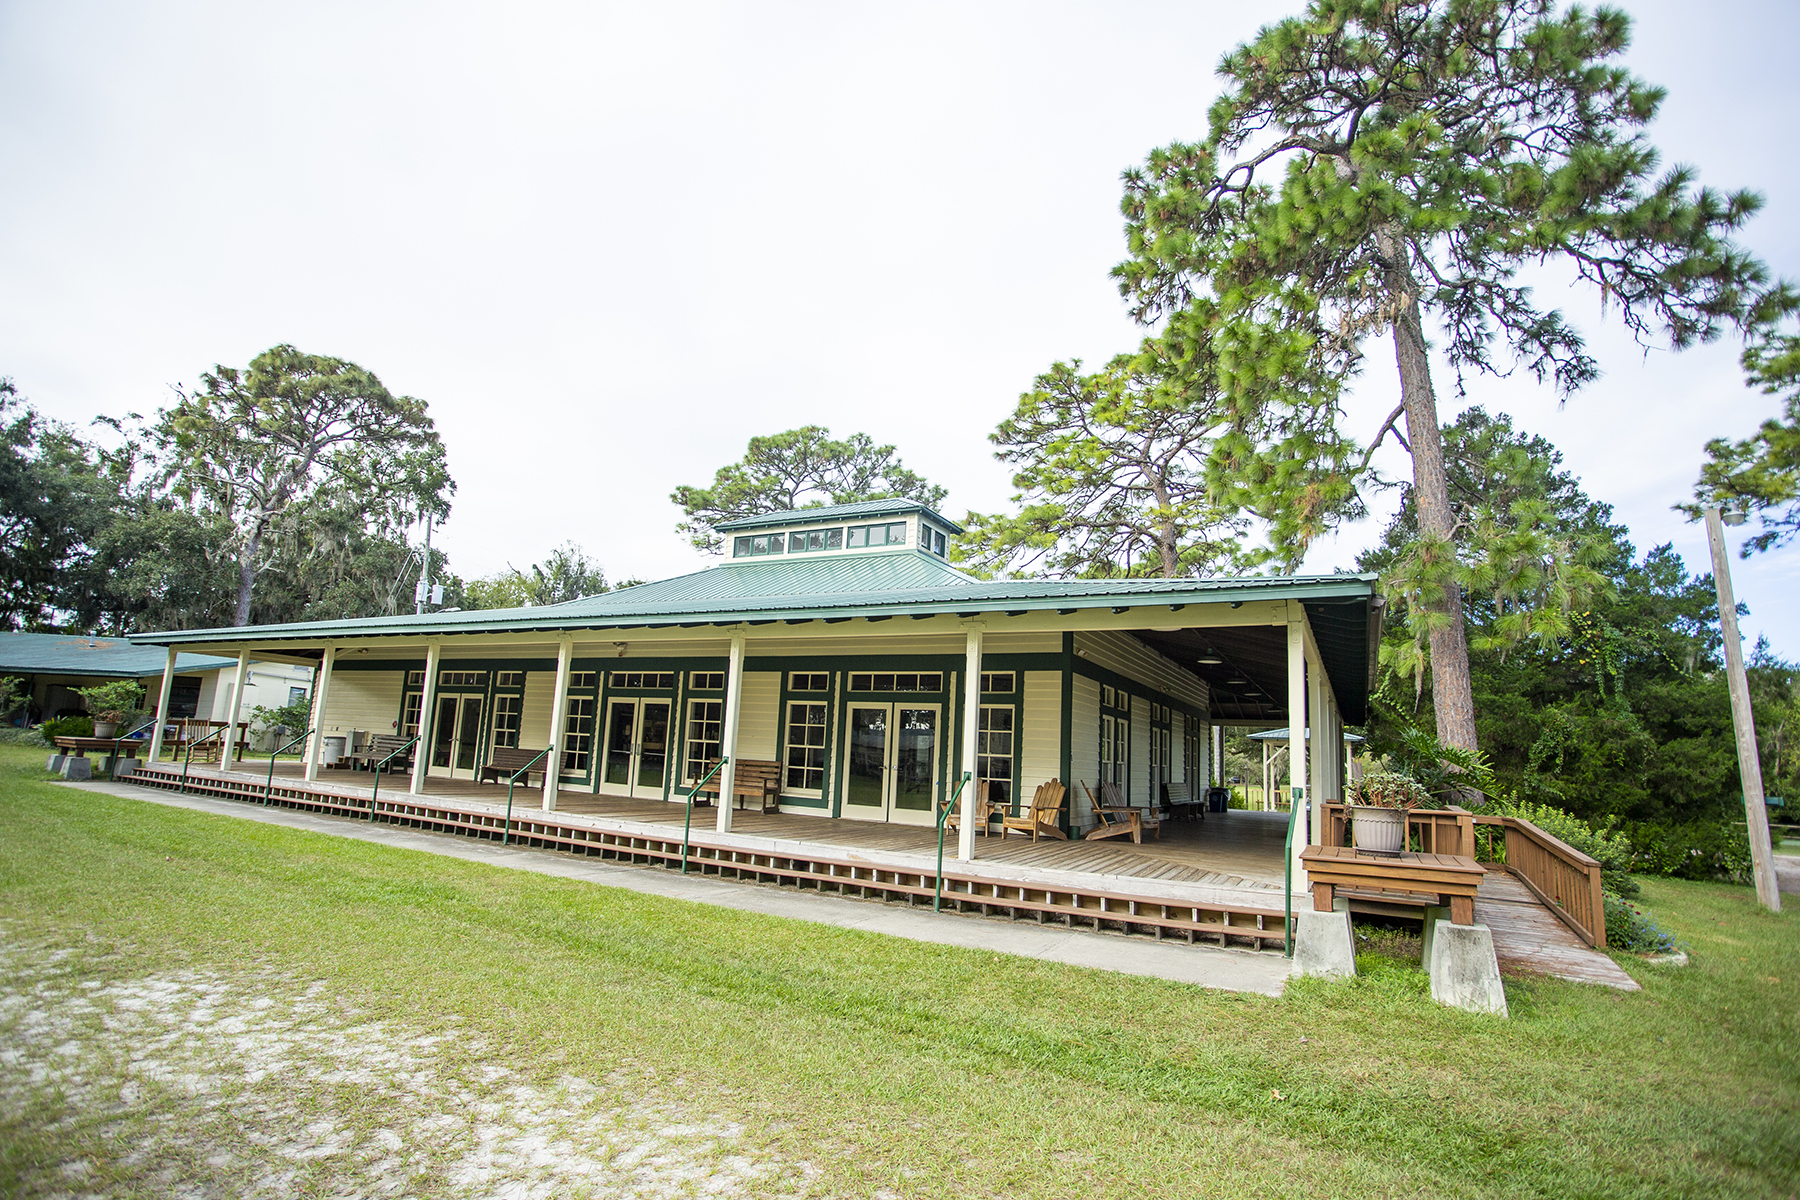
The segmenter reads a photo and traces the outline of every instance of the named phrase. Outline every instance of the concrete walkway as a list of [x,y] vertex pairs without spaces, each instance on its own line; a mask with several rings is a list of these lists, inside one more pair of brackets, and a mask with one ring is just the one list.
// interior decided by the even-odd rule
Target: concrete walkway
[[129,799],[370,842],[711,905],[930,942],[1158,978],[1214,989],[1280,995],[1290,974],[1290,960],[1273,953],[1178,945],[966,915],[936,914],[874,902],[675,873],[659,868],[622,865],[550,851],[500,847],[492,842],[157,790],[123,783],[91,782],[61,785]]

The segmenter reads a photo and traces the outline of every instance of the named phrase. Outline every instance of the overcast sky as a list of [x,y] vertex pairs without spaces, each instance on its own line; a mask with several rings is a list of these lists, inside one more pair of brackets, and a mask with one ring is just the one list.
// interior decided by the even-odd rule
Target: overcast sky
[[[1099,362],[1138,340],[1107,272],[1122,256],[1119,173],[1158,145],[1201,137],[1219,55],[1298,3],[554,5],[88,4],[0,3],[0,367],[39,408],[68,421],[155,408],[214,363],[240,365],[276,342],[352,359],[431,405],[459,487],[453,518],[435,539],[465,578],[529,564],[566,539],[581,543],[613,577],[663,578],[705,564],[677,538],[669,492],[740,456],[749,437],[812,422],[894,443],[906,464],[950,488],[949,513],[1002,507],[1010,490],[985,438],[1035,376],[1060,358]],[[1585,293],[1557,291],[1599,351],[1607,375],[1566,405],[1525,377],[1476,383],[1460,402],[1440,364],[1445,418],[1474,400],[1555,441],[1594,497],[1613,503],[1641,549],[1672,540],[1694,569],[1705,569],[1703,534],[1668,508],[1689,496],[1707,437],[1747,434],[1775,405],[1743,387],[1731,343],[1675,355],[1633,347]],[[1800,278],[1796,5],[1627,3],[1638,23],[1629,65],[1670,92],[1654,134],[1668,161],[1696,165],[1704,182],[1767,196],[1745,240],[1783,276]],[[1733,565],[1748,632],[1799,658],[1800,574],[1791,550]],[[1375,346],[1354,405],[1370,427],[1398,396],[1390,352]],[[1308,569],[1347,566],[1380,526],[1373,521],[1314,548]]]

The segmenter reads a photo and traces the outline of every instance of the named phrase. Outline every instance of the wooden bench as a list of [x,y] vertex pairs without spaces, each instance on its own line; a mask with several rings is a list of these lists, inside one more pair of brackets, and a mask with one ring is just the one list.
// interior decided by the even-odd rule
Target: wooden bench
[[1453,855],[1401,852],[1394,857],[1374,856],[1349,847],[1311,846],[1301,856],[1317,911],[1331,912],[1339,891],[1348,891],[1357,896],[1367,895],[1380,902],[1426,907],[1449,906],[1453,924],[1473,925],[1473,904],[1485,869],[1472,858]]
[[495,747],[489,762],[480,768],[477,777],[477,783],[492,781],[496,783],[509,782],[522,771],[526,771],[523,780],[527,788],[531,788],[531,773],[536,772],[541,783],[548,764],[548,757],[544,751],[523,748]]
[[[733,805],[740,807],[747,800],[759,801],[761,811],[766,813],[778,811],[782,769],[779,763],[766,760],[741,759],[736,761],[733,776]],[[716,774],[697,794],[716,798],[719,791],[719,779]],[[710,771],[714,764],[708,763],[705,770]]]
[[[340,759],[338,765],[347,769],[368,770],[399,752],[412,740],[398,735],[375,735],[364,750],[349,754]],[[412,756],[410,752],[387,766],[390,770],[405,769],[411,766]]]

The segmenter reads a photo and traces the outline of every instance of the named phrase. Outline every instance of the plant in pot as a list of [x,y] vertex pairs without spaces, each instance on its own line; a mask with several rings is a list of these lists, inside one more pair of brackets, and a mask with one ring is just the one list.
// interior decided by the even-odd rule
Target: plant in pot
[[103,685],[74,689],[82,698],[93,719],[95,737],[115,737],[128,712],[135,712],[144,692],[143,688],[134,680],[120,680]]
[[1393,854],[1405,850],[1407,843],[1407,813],[1414,808],[1439,806],[1429,792],[1410,776],[1396,772],[1380,771],[1366,774],[1352,785],[1348,800],[1354,846],[1359,850]]

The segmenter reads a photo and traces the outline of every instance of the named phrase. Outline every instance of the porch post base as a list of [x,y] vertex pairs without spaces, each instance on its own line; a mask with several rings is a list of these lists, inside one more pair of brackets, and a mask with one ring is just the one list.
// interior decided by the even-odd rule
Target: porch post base
[[92,776],[92,765],[89,759],[83,756],[71,756],[66,758],[63,764],[61,773],[66,780],[77,781],[91,780]]
[[1508,1010],[1490,929],[1483,925],[1460,925],[1441,920],[1435,922],[1428,965],[1432,998],[1440,1003],[1473,1012],[1507,1016]]
[[1356,975],[1350,913],[1346,911],[1325,912],[1302,909],[1296,913],[1296,928],[1294,966],[1295,974],[1342,980]]
[[1429,969],[1433,952],[1435,928],[1439,921],[1448,921],[1451,915],[1449,907],[1430,907],[1423,910],[1422,923],[1422,944],[1421,965]]
[[45,770],[49,773],[61,773],[67,758],[65,754],[58,752],[47,756]]
[[134,757],[119,756],[114,758],[110,771],[111,777],[115,780],[123,779],[134,773],[139,764],[139,760]]

